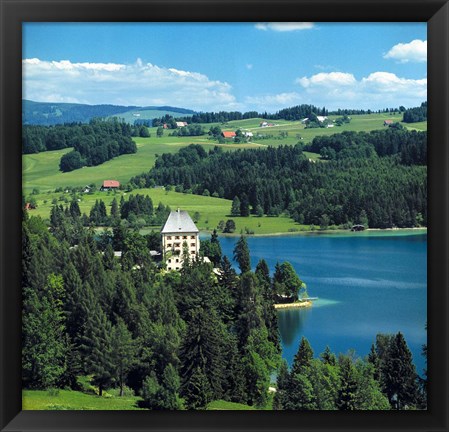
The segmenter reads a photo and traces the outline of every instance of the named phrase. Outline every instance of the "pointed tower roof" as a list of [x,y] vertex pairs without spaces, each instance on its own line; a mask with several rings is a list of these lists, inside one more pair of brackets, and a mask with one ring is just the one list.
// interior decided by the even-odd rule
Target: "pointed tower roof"
[[162,234],[171,233],[171,234],[178,233],[198,233],[199,231],[195,224],[189,215],[187,211],[183,211],[179,209],[175,211],[171,211],[164,226],[161,231]]

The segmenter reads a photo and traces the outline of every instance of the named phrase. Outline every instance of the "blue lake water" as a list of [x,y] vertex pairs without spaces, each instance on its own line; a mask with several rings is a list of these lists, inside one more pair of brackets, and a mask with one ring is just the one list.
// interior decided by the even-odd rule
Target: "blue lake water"
[[[425,365],[421,350],[427,339],[425,328],[427,317],[427,234],[379,233],[357,233],[350,235],[329,234],[262,237],[248,237],[253,270],[259,260],[265,258],[272,273],[276,262],[289,261],[306,284],[310,296],[319,297],[309,309],[278,310],[283,356],[291,364],[303,334],[309,340],[316,356],[324,350],[327,344],[336,354],[353,348],[360,357],[368,353],[377,333],[403,333],[412,352],[417,371],[420,375]],[[232,259],[232,252],[237,238],[220,238],[223,253]]]

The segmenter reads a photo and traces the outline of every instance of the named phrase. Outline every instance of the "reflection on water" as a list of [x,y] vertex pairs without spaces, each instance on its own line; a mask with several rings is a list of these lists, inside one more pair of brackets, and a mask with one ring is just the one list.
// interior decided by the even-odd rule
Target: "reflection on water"
[[305,308],[300,310],[296,309],[283,309],[278,311],[278,321],[281,335],[281,339],[284,345],[290,346],[299,339],[299,335],[303,333],[304,326],[311,311],[310,308]]

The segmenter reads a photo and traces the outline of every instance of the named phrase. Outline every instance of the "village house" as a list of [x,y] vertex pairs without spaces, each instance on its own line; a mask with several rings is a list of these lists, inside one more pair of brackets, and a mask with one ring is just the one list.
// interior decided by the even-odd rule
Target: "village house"
[[236,135],[236,133],[231,131],[223,131],[222,134],[223,137],[226,138],[234,138]]
[[184,248],[187,246],[187,250],[191,259],[197,259],[199,252],[200,244],[199,235],[199,231],[195,224],[187,212],[179,209],[175,211],[171,211],[161,231],[162,241],[162,246],[163,258],[165,259],[167,270],[178,270],[182,269]]
[[114,180],[105,180],[102,185],[100,189],[102,191],[116,190],[119,189],[120,185],[120,184],[118,181]]
[[176,126],[179,128],[180,127],[184,127],[188,125],[188,123],[186,122],[176,122]]
[[392,120],[385,120],[383,124],[385,126],[389,126],[393,124],[395,122]]

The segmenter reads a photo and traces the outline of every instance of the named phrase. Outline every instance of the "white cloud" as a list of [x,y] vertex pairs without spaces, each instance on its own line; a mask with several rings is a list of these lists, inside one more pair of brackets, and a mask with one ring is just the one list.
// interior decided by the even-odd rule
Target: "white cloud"
[[309,78],[307,77],[298,78],[296,81],[298,83],[302,86],[306,88],[313,86],[331,87],[338,86],[345,86],[354,85],[356,81],[354,76],[350,73],[334,72],[326,73],[322,72],[314,75]]
[[211,79],[201,73],[162,67],[148,63],[143,63],[140,58],[133,64],[99,63],[74,63],[68,60],[52,61],[45,61],[34,58],[22,60],[23,72],[23,88],[24,98],[37,101],[74,102],[96,104],[107,103],[123,105],[137,105],[141,106],[156,105],[169,105],[201,110],[234,110],[241,109],[232,92],[232,88],[228,83]]
[[258,23],[255,25],[256,29],[265,31],[270,30],[280,32],[284,32],[313,29],[315,23],[309,22],[267,22],[265,23]]
[[285,108],[304,103],[304,98],[299,93],[295,92],[287,92],[283,93],[270,95],[269,94],[257,96],[247,96],[245,99],[245,104],[248,108],[252,110],[254,109],[260,112],[274,112],[279,110]]
[[419,79],[411,79],[399,77],[393,73],[380,71],[372,73],[358,80],[352,74],[339,72],[321,73],[307,77],[298,78],[295,82],[303,89],[303,98],[309,103],[320,106],[326,105],[330,109],[347,107],[367,109],[377,109],[387,107],[396,107],[400,105],[409,106],[416,106],[427,99],[427,78]]
[[383,57],[386,59],[392,59],[396,60],[401,63],[416,62],[427,62],[427,40],[422,40],[416,39],[408,43],[400,43],[392,47]]

